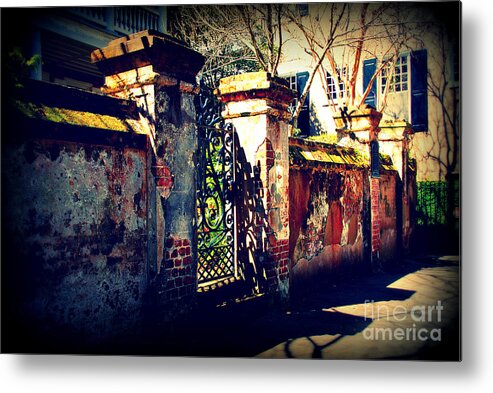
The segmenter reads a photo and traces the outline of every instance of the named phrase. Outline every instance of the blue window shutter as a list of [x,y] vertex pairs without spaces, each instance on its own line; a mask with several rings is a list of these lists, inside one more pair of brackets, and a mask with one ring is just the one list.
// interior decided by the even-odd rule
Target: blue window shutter
[[[310,97],[309,93],[308,93],[301,110],[298,120],[297,125],[303,135],[308,135],[310,127],[309,120],[309,107]],[[296,82],[298,95],[298,99],[302,95],[308,80],[309,76],[308,72],[304,71],[296,74]]]
[[[301,72],[296,74],[296,82],[298,95],[298,99],[302,94],[304,90],[309,77],[309,73],[305,71],[306,72]],[[304,105],[303,106],[303,110],[306,106],[308,109],[309,105],[309,94],[308,94],[305,101]]]
[[[363,65],[363,92],[366,91],[371,79],[375,73],[377,68],[377,58],[370,59],[364,60]],[[376,108],[377,102],[377,78],[375,78],[370,91],[364,102],[366,104]]]
[[427,82],[427,50],[420,50],[411,53],[411,123],[413,126],[414,131],[428,131],[428,105]]

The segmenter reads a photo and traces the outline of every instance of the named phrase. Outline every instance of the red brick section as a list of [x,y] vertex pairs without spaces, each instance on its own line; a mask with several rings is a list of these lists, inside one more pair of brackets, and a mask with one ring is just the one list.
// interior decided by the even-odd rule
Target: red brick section
[[[287,281],[289,277],[289,273],[288,269],[289,263],[289,239],[277,239],[277,233],[269,226],[267,216],[265,220],[257,215],[256,220],[257,233],[262,233],[262,227],[265,227],[265,232],[269,240],[269,246],[268,253],[270,261],[267,265],[266,271],[268,292],[272,293],[277,291],[279,287],[279,282]],[[271,142],[266,138],[256,153],[256,160],[260,165],[261,170],[260,174],[260,181],[257,182],[256,187],[260,192],[267,213],[273,206],[273,202],[269,184],[277,181],[277,179],[269,179],[269,170],[275,165],[275,152]]]
[[380,179],[376,178],[371,178],[370,188],[371,196],[371,243],[372,253],[376,253],[380,251],[380,234],[381,226],[379,206],[380,194]]
[[276,246],[272,250],[272,254],[274,258],[278,263],[279,278],[283,281],[288,278],[288,273],[289,251],[289,241],[287,238],[282,240],[278,241]]
[[271,241],[271,245],[269,255],[273,263],[266,269],[267,283],[268,288],[269,292],[273,292],[277,291],[278,287],[278,281],[287,281],[289,277],[289,272],[288,268],[289,262],[289,240],[287,239],[277,241],[275,240]]
[[263,199],[267,212],[271,207],[271,196],[269,188],[269,170],[274,166],[275,162],[275,152],[272,147],[272,143],[266,138],[263,143],[258,149],[255,157],[257,162],[260,166],[261,172],[259,173],[260,177],[260,181],[256,182],[255,186],[257,190],[261,190],[261,196]]
[[182,239],[175,237],[168,237],[165,243],[165,252],[164,267],[168,278],[163,293],[165,301],[171,301],[180,299],[194,294],[196,290],[196,270],[192,267],[193,263],[190,240],[186,239]]
[[153,172],[155,177],[156,187],[160,190],[163,195],[169,196],[170,191],[173,187],[174,181],[173,176],[169,167],[165,166],[163,158],[158,158],[156,164],[153,168]]

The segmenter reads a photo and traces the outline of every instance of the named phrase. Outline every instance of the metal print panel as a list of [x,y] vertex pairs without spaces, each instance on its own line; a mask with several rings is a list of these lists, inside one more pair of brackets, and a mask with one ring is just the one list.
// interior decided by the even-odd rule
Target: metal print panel
[[[460,360],[460,35],[461,13],[460,2],[337,3],[36,8],[2,9],[2,353],[84,354],[284,358]],[[11,22],[23,20],[23,30],[15,29]]]

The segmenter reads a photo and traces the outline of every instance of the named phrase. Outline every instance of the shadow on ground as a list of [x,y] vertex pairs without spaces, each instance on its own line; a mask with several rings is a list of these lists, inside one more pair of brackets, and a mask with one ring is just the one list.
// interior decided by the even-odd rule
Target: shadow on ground
[[[61,353],[174,356],[249,357],[255,356],[288,358],[292,357],[315,358],[330,357],[337,347],[352,346],[354,341],[374,320],[361,315],[361,305],[370,300],[377,302],[408,302],[415,294],[414,288],[426,291],[430,279],[431,287],[441,281],[436,276],[440,270],[448,273],[451,281],[442,287],[450,291],[451,299],[459,299],[457,274],[458,264],[457,260],[428,257],[409,260],[382,273],[359,276],[348,276],[333,282],[328,281],[309,286],[309,290],[298,294],[287,304],[273,303],[268,297],[256,297],[249,300],[218,307],[208,302],[198,304],[194,312],[187,317],[172,323],[152,323],[143,330],[114,342],[92,348],[77,343],[77,337],[68,337],[55,343],[44,343],[47,350],[43,350],[43,343],[36,342],[41,353]],[[450,328],[445,329],[442,342],[432,345],[427,345],[405,353],[397,342],[394,351],[387,347],[382,349],[379,342],[373,343],[373,349],[384,354],[378,358],[404,359],[457,360],[460,355],[460,322],[458,312],[451,314]],[[388,287],[402,279],[411,284],[403,289]],[[359,314],[343,311],[352,305],[359,307]],[[368,344],[360,339],[358,346]]]
[[[314,358],[322,357],[322,351],[337,342],[341,337],[354,335],[364,330],[372,321],[371,319],[339,312],[334,307],[363,303],[367,300],[382,301],[402,301],[412,296],[415,291],[387,288],[391,284],[403,277],[424,268],[431,267],[457,266],[457,262],[427,257],[429,258],[411,260],[387,272],[361,277],[346,278],[343,283],[325,282],[292,300],[288,305],[272,307],[269,299],[262,297],[223,307],[208,307],[198,308],[199,312],[162,330],[151,333],[152,343],[141,343],[135,350],[139,354],[185,356],[253,357],[276,346],[284,345],[283,357],[295,357],[291,352],[292,342],[302,345],[312,351],[306,356]],[[409,358],[436,359],[449,359],[448,350],[452,341],[453,354],[457,353],[458,339],[458,330],[452,329],[446,343],[419,351]]]

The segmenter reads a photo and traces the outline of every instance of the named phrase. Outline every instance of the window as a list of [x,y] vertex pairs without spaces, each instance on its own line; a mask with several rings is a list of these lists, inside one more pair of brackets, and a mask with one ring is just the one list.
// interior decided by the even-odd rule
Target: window
[[303,16],[307,16],[309,12],[308,8],[308,4],[297,4],[296,6],[299,12],[300,16],[305,17]]
[[[291,103],[290,107],[292,111],[298,104],[298,99],[305,89],[306,84],[309,78],[309,73],[306,71],[302,71],[297,73],[294,75],[286,76],[284,77],[287,82],[289,87],[297,92],[297,98]],[[310,102],[310,93],[308,92],[302,107],[298,118],[297,125],[300,131],[301,135],[309,135],[310,131],[310,118],[309,114]]]
[[345,66],[342,70],[338,69],[339,76],[333,76],[328,72],[326,73],[327,87],[327,94],[330,101],[338,101],[337,82],[339,86],[339,98],[343,99],[346,98],[347,92],[346,85],[344,80],[347,76],[347,69]]
[[[420,49],[406,54],[400,55],[394,65],[388,65],[382,70],[378,79],[373,81],[368,95],[365,100],[366,104],[377,109],[377,102],[381,95],[385,94],[385,88],[389,82],[389,92],[400,93],[406,93],[396,95],[394,102],[389,105],[395,113],[399,113],[399,118],[405,119],[411,123],[415,132],[424,131],[428,131],[428,103],[427,80],[428,71],[427,62],[427,49]],[[363,60],[363,87],[362,91],[366,91],[376,72],[379,61],[377,58],[372,58]]]
[[[291,75],[293,76],[289,76],[285,77],[285,79],[288,83],[289,88],[297,92],[298,91],[297,86],[297,80],[296,75]],[[290,106],[293,111],[296,106],[298,101],[298,97],[296,97],[292,102]],[[297,96],[299,94],[298,92]]]
[[291,103],[290,107],[293,111],[294,109],[298,103],[298,98],[300,94],[298,91],[298,80],[295,75],[291,75],[284,78],[288,81],[288,85],[290,89],[296,91],[297,93],[295,98]]
[[[408,91],[409,87],[409,63],[407,55],[402,55],[397,58],[395,65],[389,64],[382,69],[381,76],[381,93],[384,94],[387,84],[390,83],[389,92],[401,92]],[[392,72],[392,65],[393,67],[393,75]]]
[[289,88],[296,91],[297,90],[296,85],[296,77],[294,74],[293,76],[289,76],[285,78],[287,81],[289,85]]

